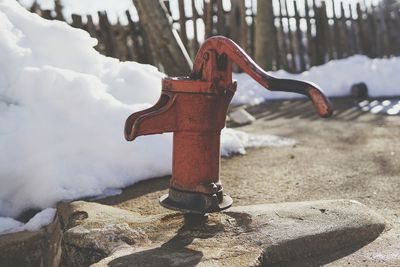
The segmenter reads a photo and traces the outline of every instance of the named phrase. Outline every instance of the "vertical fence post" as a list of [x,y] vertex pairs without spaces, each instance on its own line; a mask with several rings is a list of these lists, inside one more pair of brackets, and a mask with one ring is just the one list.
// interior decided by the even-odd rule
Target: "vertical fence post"
[[297,71],[296,58],[295,49],[294,47],[295,45],[293,41],[293,36],[291,28],[289,11],[288,10],[288,5],[287,0],[284,0],[286,16],[287,18],[288,34],[287,32],[289,43],[289,49],[291,56],[291,60],[290,71],[295,72]]
[[300,17],[298,9],[296,0],[293,1],[293,2],[295,14],[296,26],[296,33],[297,41],[298,55],[300,63],[300,70],[303,71],[306,69],[305,59],[304,55],[305,51],[303,41],[303,34],[300,28]]
[[225,35],[226,24],[225,20],[225,16],[223,6],[223,0],[216,0],[217,8],[217,30],[219,35]]
[[195,0],[193,0],[191,1],[192,9],[192,16],[193,26],[194,36],[192,44],[192,55],[193,59],[194,57],[197,52],[199,48],[199,44],[197,28],[197,21],[199,17],[195,4]]
[[272,69],[273,63],[273,56],[275,51],[274,46],[275,43],[274,38],[273,12],[272,1],[258,0],[257,3],[257,12],[255,30],[255,61],[263,68],[268,70]]
[[158,67],[170,76],[180,76],[189,74],[191,69],[191,61],[187,51],[181,41],[177,32],[173,29],[172,24],[164,4],[158,0],[148,0],[144,1],[138,0],[132,0],[135,6],[141,21],[141,27],[143,34],[145,31],[151,46],[151,51],[156,55],[155,59],[159,62]]
[[[314,40],[312,34],[312,27],[311,23],[310,10],[309,5],[307,0],[304,0],[305,4],[304,8],[305,12],[306,25],[307,29],[306,28],[307,40],[307,68],[311,67],[315,62],[315,51],[314,46],[315,48]],[[314,13],[314,17],[315,19],[315,15]],[[315,20],[314,18],[314,22],[315,24]]]
[[205,26],[205,38],[208,38],[212,36],[213,24],[213,0],[204,0],[204,4],[203,19]]
[[184,0],[180,0],[178,1],[179,15],[179,19],[180,29],[179,33],[182,41],[186,49],[189,50],[188,40],[186,26],[186,18],[185,11]]
[[361,6],[360,3],[357,3],[356,7],[357,13],[357,19],[358,33],[358,37],[361,50],[362,53],[367,54],[369,53],[369,49],[368,44],[364,31],[364,25],[363,14],[361,10]]

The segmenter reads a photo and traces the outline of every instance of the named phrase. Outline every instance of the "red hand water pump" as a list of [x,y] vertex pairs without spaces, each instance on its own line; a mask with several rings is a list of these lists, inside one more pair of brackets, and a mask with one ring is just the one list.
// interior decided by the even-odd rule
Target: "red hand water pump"
[[219,176],[220,168],[220,132],[224,127],[228,106],[236,90],[236,82],[232,81],[232,62],[236,63],[240,68],[264,87],[272,91],[282,91],[299,93],[308,96],[312,101],[320,117],[329,117],[332,113],[331,105],[321,90],[314,84],[302,81],[275,78],[270,76],[253,61],[238,45],[228,38],[217,36],[206,40],[197,54],[191,74],[187,77],[167,77],[162,80],[162,92],[158,101],[154,106],[142,111],[134,113],[127,118],[125,126],[125,137],[129,142],[142,135],[159,134],[166,132],[173,132],[173,162],[169,193],[160,198],[161,205],[168,208],[185,212],[204,214],[223,210],[229,208],[232,204],[232,199],[224,193]]

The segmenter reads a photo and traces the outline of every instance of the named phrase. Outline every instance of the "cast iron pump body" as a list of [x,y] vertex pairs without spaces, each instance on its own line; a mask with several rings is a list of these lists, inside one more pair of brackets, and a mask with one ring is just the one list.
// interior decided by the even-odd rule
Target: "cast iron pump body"
[[236,63],[240,68],[264,87],[272,91],[282,91],[299,93],[308,96],[312,101],[321,117],[329,117],[332,113],[331,105],[321,90],[314,84],[308,82],[274,78],[269,75],[254,62],[238,45],[228,38],[220,36],[215,36],[206,40],[196,55],[192,72],[189,77],[167,77],[162,80],[162,92],[158,101],[154,106],[142,111],[134,113],[127,118],[125,126],[125,137],[129,142],[142,135],[158,134],[166,132],[173,132],[173,162],[169,193],[160,198],[160,204],[166,208],[186,212],[203,214],[223,210],[232,206],[232,199],[224,193],[219,176],[220,168],[220,132],[224,128],[227,110],[230,102],[236,90],[236,82],[232,81],[232,62]]

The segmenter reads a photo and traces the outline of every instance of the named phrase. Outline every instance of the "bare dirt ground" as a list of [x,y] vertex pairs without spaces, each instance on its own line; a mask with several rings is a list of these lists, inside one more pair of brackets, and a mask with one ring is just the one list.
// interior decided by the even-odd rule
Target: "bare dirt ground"
[[[225,190],[234,200],[235,206],[252,204],[331,199],[354,199],[377,211],[387,219],[389,227],[379,238],[355,252],[327,264],[329,266],[400,266],[400,116],[385,116],[362,112],[353,107],[353,99],[337,99],[333,101],[336,111],[335,115],[329,119],[319,119],[310,103],[303,100],[273,102],[246,109],[257,118],[257,122],[237,129],[252,133],[281,135],[297,140],[297,145],[290,147],[251,149],[246,155],[221,160],[221,177]],[[115,206],[144,214],[155,214],[165,212],[158,204],[158,198],[167,192],[169,179],[165,177],[145,181],[125,189],[122,195],[111,197],[97,202]]]

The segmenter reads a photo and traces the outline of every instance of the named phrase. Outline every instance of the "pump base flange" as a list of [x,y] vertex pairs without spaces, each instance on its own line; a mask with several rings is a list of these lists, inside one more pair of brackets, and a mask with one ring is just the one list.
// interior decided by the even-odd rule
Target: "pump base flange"
[[193,213],[202,214],[216,212],[221,211],[227,209],[231,206],[233,202],[232,198],[221,190],[214,194],[208,194],[193,192],[189,192],[181,191],[173,188],[169,188],[169,194],[163,195],[160,199],[160,204],[164,207],[170,209],[187,213]]

